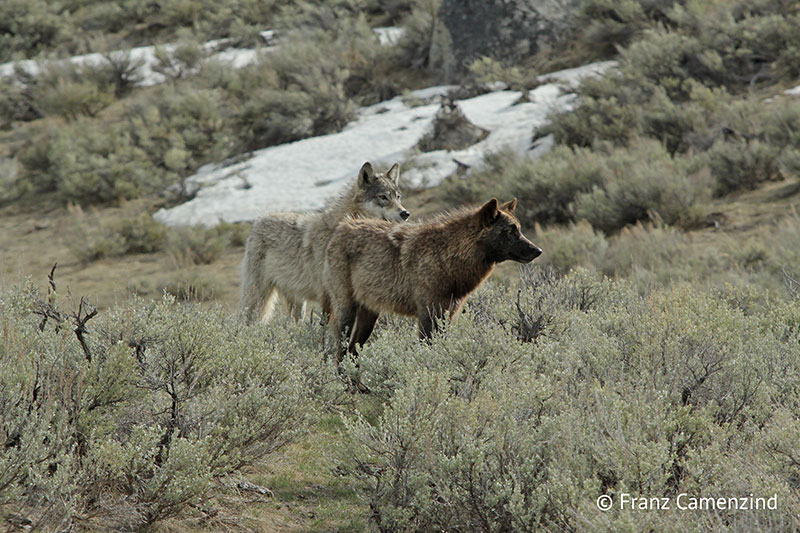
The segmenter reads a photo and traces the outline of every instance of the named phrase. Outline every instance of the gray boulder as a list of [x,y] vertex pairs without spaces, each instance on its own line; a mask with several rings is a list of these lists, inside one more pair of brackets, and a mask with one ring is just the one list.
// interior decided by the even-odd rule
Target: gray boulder
[[570,17],[577,12],[581,0],[443,0],[438,16],[450,33],[454,58],[458,69],[467,68],[474,60],[484,56],[505,62],[513,62],[555,45],[565,38]]
[[429,152],[437,150],[446,150],[451,151],[464,149],[482,140],[488,135],[490,131],[472,124],[454,100],[446,99],[441,105],[433,121],[433,130],[424,136],[417,145],[422,152]]

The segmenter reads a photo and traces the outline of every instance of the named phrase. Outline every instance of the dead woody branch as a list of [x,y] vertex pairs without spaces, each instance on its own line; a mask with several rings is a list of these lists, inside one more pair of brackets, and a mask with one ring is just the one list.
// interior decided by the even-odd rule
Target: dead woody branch
[[69,315],[60,310],[56,305],[57,291],[54,275],[57,266],[57,262],[52,268],[48,276],[48,289],[47,298],[43,299],[37,292],[33,292],[31,296],[33,303],[33,313],[43,318],[39,325],[39,330],[44,331],[48,321],[53,320],[56,332],[68,321],[72,322],[73,330],[76,336],[87,361],[91,363],[92,359],[90,348],[86,340],[87,329],[86,324],[98,314],[98,310],[83,297],[81,297],[77,310]]

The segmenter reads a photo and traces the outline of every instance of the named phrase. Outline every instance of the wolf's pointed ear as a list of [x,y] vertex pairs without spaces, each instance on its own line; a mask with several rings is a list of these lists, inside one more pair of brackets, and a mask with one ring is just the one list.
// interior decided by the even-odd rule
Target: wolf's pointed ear
[[500,208],[501,209],[506,211],[512,213],[514,212],[517,204],[517,198],[514,198],[514,199],[501,205]]
[[399,163],[394,163],[387,173],[389,179],[394,182],[395,186],[399,185]]
[[373,168],[370,162],[365,162],[361,168],[358,174],[358,183],[361,188],[364,188],[374,180],[375,176]]
[[499,215],[498,208],[498,202],[496,198],[493,198],[485,204],[479,209],[478,216],[481,223],[486,226],[490,225],[496,221]]

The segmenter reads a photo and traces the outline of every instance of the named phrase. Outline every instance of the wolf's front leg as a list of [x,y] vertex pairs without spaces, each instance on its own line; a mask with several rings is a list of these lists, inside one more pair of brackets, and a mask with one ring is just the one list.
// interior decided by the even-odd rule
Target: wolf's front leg
[[348,352],[357,356],[357,346],[364,344],[371,334],[379,315],[360,305],[358,308],[354,330],[348,348]]
[[429,340],[434,332],[440,331],[442,322],[444,315],[444,308],[440,305],[434,304],[418,311],[419,331],[419,335],[420,339]]

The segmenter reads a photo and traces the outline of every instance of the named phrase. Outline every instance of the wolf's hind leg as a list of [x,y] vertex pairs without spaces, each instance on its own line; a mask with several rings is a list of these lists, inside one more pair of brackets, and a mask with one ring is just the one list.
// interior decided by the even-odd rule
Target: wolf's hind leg
[[356,317],[357,311],[357,305],[353,302],[349,302],[345,306],[335,307],[330,320],[330,329],[331,339],[336,349],[336,360],[339,365],[344,358],[345,353],[345,349],[341,341],[343,336],[351,334]]
[[433,334],[441,330],[444,311],[440,305],[435,304],[430,307],[423,308],[418,311],[419,331],[419,338],[425,340],[430,340]]
[[286,297],[289,311],[290,315],[297,321],[301,321],[305,319],[306,314],[307,302],[304,300],[300,300],[290,297]]
[[253,324],[257,322],[268,322],[272,316],[277,298],[277,291],[271,283],[263,287],[256,286],[246,287],[243,292],[241,304],[241,311],[247,324]]

